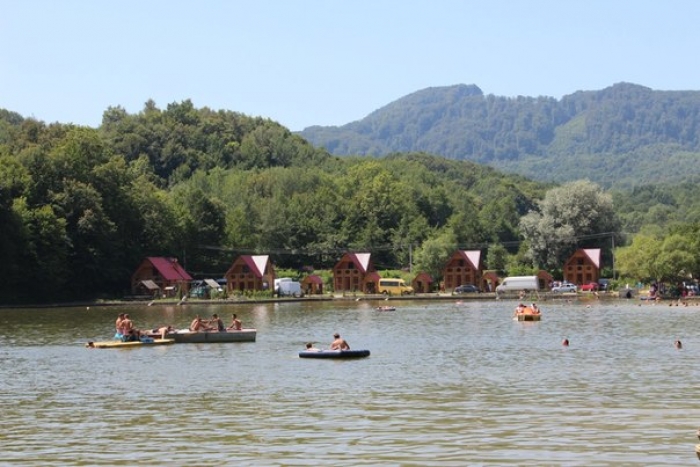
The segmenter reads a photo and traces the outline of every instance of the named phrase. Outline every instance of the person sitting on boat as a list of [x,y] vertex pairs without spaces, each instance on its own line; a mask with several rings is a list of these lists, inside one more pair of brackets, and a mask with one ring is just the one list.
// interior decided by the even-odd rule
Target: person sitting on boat
[[241,330],[242,328],[242,324],[240,320],[238,319],[236,314],[232,314],[232,320],[231,325],[226,329],[229,330]]
[[319,351],[321,350],[313,346],[313,343],[310,342],[306,344],[306,351]]
[[196,315],[196,316],[191,323],[189,327],[189,330],[195,332],[201,331],[205,331],[206,329],[206,325],[199,315]]
[[350,350],[350,347],[348,343],[343,339],[342,339],[338,333],[335,333],[333,337],[334,337],[334,341],[331,343],[330,348],[332,350]]
[[140,331],[133,326],[133,322],[130,318],[129,314],[125,314],[124,318],[121,322],[122,332],[122,340],[127,341],[138,341],[141,335]]
[[211,319],[207,321],[208,325],[206,329],[208,330],[212,330],[222,332],[226,331],[226,328],[223,322],[218,316],[218,314],[213,314]]
[[123,335],[123,327],[122,323],[124,319],[125,315],[124,313],[119,313],[117,320],[116,318],[115,327],[116,330],[115,335],[115,339],[122,339]]
[[520,303],[515,309],[514,311],[514,315],[512,316],[516,316],[525,312],[525,308],[524,304]]
[[540,314],[540,311],[538,307],[535,303],[532,303],[530,307],[532,311],[532,314]]

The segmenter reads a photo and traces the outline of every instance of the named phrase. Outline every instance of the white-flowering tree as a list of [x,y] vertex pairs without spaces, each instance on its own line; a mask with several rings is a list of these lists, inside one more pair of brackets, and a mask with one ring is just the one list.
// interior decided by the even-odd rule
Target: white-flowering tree
[[582,180],[568,183],[562,186],[549,190],[538,204],[538,209],[529,213],[521,218],[520,225],[521,232],[530,245],[529,254],[533,262],[533,266],[542,267],[560,267],[572,252],[579,247],[593,247],[605,240],[598,234],[610,234],[606,238],[618,234],[620,223],[613,209],[612,197],[606,193],[596,184],[587,180]]

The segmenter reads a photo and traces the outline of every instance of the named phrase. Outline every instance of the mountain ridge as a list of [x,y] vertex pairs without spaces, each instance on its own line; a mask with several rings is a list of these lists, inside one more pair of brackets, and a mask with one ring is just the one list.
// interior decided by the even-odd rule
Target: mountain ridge
[[[700,91],[659,91],[637,84],[622,82],[597,91],[577,91],[558,99],[551,97],[505,97],[486,94],[474,83],[425,88],[402,97],[368,114],[365,118],[340,126],[311,126],[297,133],[316,146],[326,148],[333,156],[366,155],[381,156],[398,152],[426,152],[452,159],[472,161],[548,182],[564,182],[585,177],[603,185],[629,187],[647,183],[686,181],[700,174]],[[660,165],[666,158],[672,163]]]

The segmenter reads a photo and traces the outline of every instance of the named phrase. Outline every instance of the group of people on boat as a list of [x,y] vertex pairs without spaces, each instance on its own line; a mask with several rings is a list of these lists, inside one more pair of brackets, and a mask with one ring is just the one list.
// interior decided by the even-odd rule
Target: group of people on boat
[[[336,333],[333,335],[334,339],[330,346],[330,350],[350,350],[350,347],[346,340],[341,337],[339,333]],[[307,343],[305,351],[321,351],[321,349],[314,347],[313,343]]]
[[126,342],[133,341],[138,341],[147,337],[146,333],[135,327],[131,319],[129,314],[123,313],[119,313],[115,323],[115,339],[121,340]]
[[242,323],[235,313],[232,316],[232,323],[227,327],[217,313],[213,314],[211,319],[205,320],[198,315],[194,318],[189,327],[189,330],[193,332],[206,331],[216,331],[221,332],[242,330]]
[[513,317],[524,314],[531,315],[536,315],[540,314],[540,310],[538,306],[534,303],[529,306],[524,305],[523,303],[520,303],[516,306]]
[[[115,323],[115,339],[125,341],[123,342],[136,341],[155,337],[165,339],[168,333],[177,331],[172,325],[163,326],[147,330],[142,330],[135,327],[128,313],[119,313]],[[217,314],[213,314],[211,319],[205,321],[198,315],[194,318],[189,327],[190,331],[217,331],[221,332],[242,330],[242,323],[235,313],[232,316],[232,321],[228,328]]]

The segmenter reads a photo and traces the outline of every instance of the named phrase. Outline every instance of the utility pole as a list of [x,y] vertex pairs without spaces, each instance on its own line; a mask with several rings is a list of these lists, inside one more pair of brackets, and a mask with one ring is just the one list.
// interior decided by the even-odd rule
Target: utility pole
[[615,280],[615,255],[614,251],[615,247],[614,236],[614,232],[611,236],[611,245],[612,251],[611,249],[612,265],[612,279]]

